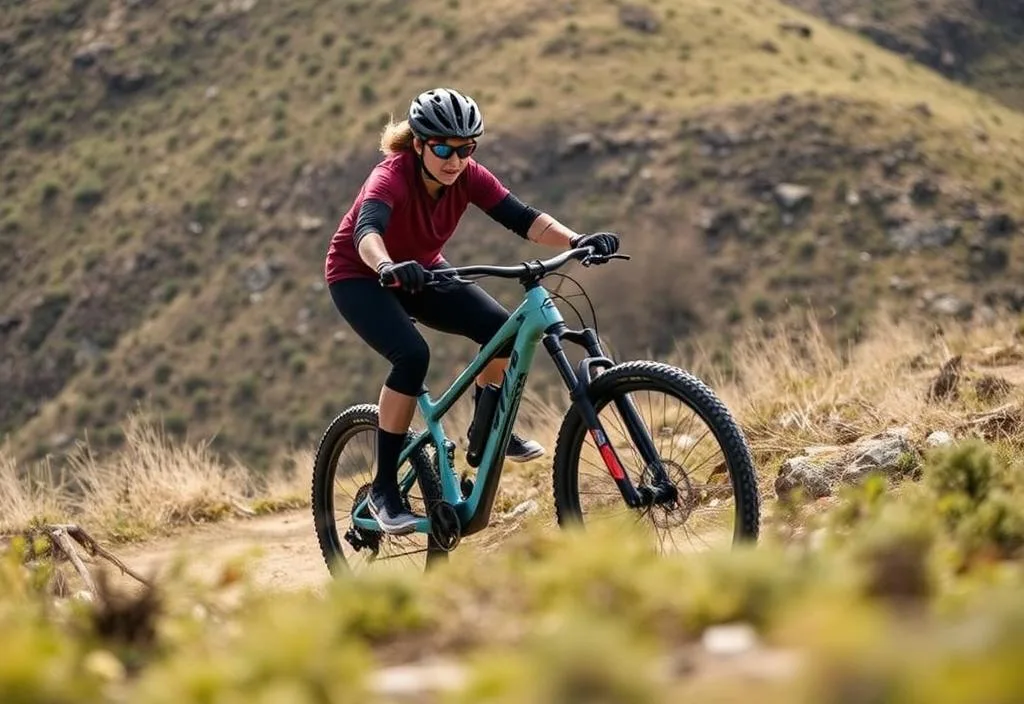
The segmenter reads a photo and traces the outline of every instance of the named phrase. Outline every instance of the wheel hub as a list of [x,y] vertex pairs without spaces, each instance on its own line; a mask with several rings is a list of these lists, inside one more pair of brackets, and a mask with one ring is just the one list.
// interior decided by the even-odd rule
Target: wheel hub
[[[686,522],[697,503],[698,498],[685,468],[677,462],[662,460],[661,463],[668,482],[652,482],[654,497],[651,513],[652,519],[659,528],[667,528],[676,527]],[[650,468],[644,471],[646,477],[650,478]]]

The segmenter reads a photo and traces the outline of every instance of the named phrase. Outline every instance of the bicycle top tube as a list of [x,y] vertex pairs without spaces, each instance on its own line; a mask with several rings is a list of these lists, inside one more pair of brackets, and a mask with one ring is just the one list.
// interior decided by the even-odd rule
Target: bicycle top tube
[[603,263],[611,259],[629,259],[629,255],[596,255],[592,246],[572,248],[546,260],[532,260],[512,266],[472,265],[442,269],[428,270],[428,280],[449,280],[453,278],[489,276],[518,279],[524,283],[536,281],[559,268],[571,260],[578,260],[586,266]]

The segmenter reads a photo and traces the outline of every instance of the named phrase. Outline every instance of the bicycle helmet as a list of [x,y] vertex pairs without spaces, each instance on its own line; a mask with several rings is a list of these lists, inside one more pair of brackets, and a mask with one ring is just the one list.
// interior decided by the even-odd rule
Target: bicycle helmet
[[471,139],[480,136],[484,131],[482,114],[476,102],[472,99],[453,89],[439,88],[423,92],[412,101],[409,110],[409,123],[414,133],[421,139],[450,137]]

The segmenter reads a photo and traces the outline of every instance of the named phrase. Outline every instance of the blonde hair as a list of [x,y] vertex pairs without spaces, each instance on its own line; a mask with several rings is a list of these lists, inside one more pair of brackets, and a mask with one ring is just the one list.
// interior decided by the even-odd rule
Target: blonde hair
[[386,155],[389,155],[412,149],[413,143],[414,135],[407,119],[396,123],[392,117],[382,131],[380,142],[380,151]]

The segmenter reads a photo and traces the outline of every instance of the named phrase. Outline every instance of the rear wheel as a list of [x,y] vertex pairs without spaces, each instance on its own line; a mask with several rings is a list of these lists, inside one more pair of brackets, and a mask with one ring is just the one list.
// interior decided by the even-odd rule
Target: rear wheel
[[[377,446],[378,410],[375,404],[361,404],[347,409],[335,418],[323,435],[316,454],[312,482],[312,510],[317,537],[325,562],[334,576],[368,568],[413,569],[421,571],[439,561],[447,561],[447,554],[431,537],[418,533],[399,536],[356,528],[352,520],[354,509],[367,494],[377,466]],[[424,516],[443,499],[436,466],[427,450],[422,447],[409,458],[416,472],[416,483],[405,498],[411,511]],[[399,477],[403,476],[411,465],[408,461],[399,468]]]
[[756,540],[759,532],[759,496],[752,458],[743,433],[725,406],[703,382],[683,370],[655,362],[629,362],[612,367],[595,378],[588,391],[606,433],[634,487],[653,485],[655,469],[648,465],[627,429],[620,406],[628,397],[646,429],[671,488],[655,504],[634,510],[625,503],[579,413],[573,407],[564,418],[557,441],[554,460],[554,496],[559,525],[588,524],[609,516],[633,513],[636,520],[652,532],[661,552],[684,552]]

